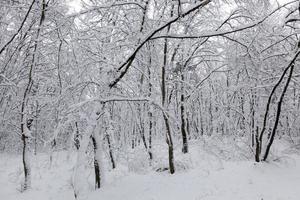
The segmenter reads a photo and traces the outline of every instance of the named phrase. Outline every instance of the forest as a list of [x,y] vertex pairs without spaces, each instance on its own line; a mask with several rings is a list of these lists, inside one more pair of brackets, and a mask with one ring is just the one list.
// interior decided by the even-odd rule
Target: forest
[[59,200],[99,200],[180,200],[299,200],[300,168],[300,0],[0,0],[0,198],[6,200],[52,199]]

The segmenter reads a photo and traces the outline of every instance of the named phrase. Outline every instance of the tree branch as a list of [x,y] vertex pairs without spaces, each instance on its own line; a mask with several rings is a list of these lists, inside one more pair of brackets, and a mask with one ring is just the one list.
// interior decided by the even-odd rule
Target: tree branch
[[1,54],[14,39],[18,34],[21,30],[24,25],[26,20],[27,20],[29,14],[35,2],[35,0],[33,0],[30,6],[29,7],[27,12],[22,22],[21,23],[21,24],[17,31],[7,43],[2,47],[0,51],[0,56]]

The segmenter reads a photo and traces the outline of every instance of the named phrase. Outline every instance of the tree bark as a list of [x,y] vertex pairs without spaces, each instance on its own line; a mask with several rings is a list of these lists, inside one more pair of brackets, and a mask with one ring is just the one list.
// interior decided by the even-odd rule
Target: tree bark
[[188,142],[186,128],[185,113],[185,109],[184,105],[185,101],[184,94],[184,88],[183,83],[184,85],[184,77],[183,70],[182,68],[180,76],[181,78],[181,89],[180,102],[181,120],[181,130],[183,146],[182,147],[182,152],[185,153],[183,154],[188,153]]
[[[149,105],[148,108],[148,112],[149,128],[149,135],[148,142],[149,142],[148,147],[148,151],[150,162],[153,158],[152,149],[152,140],[153,124],[152,120],[153,116],[150,106],[152,105]],[[150,67],[151,65],[151,56],[150,54],[149,64],[150,66],[148,68],[148,77],[149,81],[148,88],[148,96],[150,99],[152,92],[151,75]]]
[[[169,170],[171,174],[174,174],[175,172],[174,160],[173,143],[172,138],[169,121],[168,116],[167,118],[166,113],[163,112],[163,116],[166,128],[166,142],[168,146],[169,165]],[[165,107],[166,92],[165,79],[165,70],[167,62],[167,39],[165,39],[164,46],[164,56],[162,68],[162,83],[161,87],[162,93],[162,106]]]
[[94,135],[92,136],[91,137],[93,145],[94,153],[94,163],[95,179],[95,189],[99,189],[101,187],[101,183],[100,168],[100,161],[98,157],[99,157],[98,153],[100,149],[99,150],[99,146],[96,140]]
[[[28,101],[28,97],[33,80],[32,81],[33,71],[36,64],[36,55],[38,47],[38,41],[42,25],[45,18],[45,12],[46,4],[45,0],[43,0],[42,3],[42,8],[41,15],[37,32],[36,39],[34,43],[34,47],[31,64],[30,65],[28,81],[23,96],[21,107],[21,137],[23,145],[23,150],[22,157],[24,173],[24,185],[23,189],[24,191],[31,187],[31,170],[29,160],[29,155],[27,147],[28,136],[25,130],[27,125],[27,120],[25,116],[27,101]],[[32,5],[35,2],[33,1]],[[30,11],[31,7],[29,10]]]
[[115,169],[116,166],[115,161],[113,155],[112,148],[111,144],[110,137],[107,133],[106,136],[107,141],[108,145],[109,151],[110,160],[112,165],[112,169]]
[[295,56],[294,58],[289,65],[288,68],[290,68],[290,70],[288,78],[281,94],[279,101],[277,105],[277,109],[276,116],[273,129],[272,130],[270,138],[268,143],[266,149],[265,153],[263,157],[263,161],[266,161],[268,157],[270,150],[274,140],[277,128],[279,123],[281,112],[281,111],[283,100],[292,77],[295,65],[296,60],[300,52],[300,51],[298,51]]

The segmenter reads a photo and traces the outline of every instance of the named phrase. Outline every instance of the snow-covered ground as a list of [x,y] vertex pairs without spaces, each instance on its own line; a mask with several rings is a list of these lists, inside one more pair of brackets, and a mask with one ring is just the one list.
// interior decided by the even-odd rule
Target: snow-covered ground
[[[177,166],[177,170],[174,175],[170,175],[167,171],[161,172],[157,172],[150,167],[138,170],[136,168],[143,165],[135,158],[128,163],[129,167],[125,165],[120,165],[114,170],[109,170],[106,166],[105,175],[105,183],[101,189],[97,191],[93,191],[93,171],[91,167],[86,166],[86,174],[83,175],[86,179],[84,194],[80,196],[82,199],[93,200],[166,200],[170,199],[175,200],[270,200],[300,200],[300,156],[294,153],[285,154],[281,154],[277,160],[267,163],[261,163],[257,164],[252,161],[246,159],[236,160],[232,159],[228,160],[220,159],[213,153],[206,152],[201,148],[194,144],[191,149],[191,153],[183,156],[176,152]],[[65,152],[55,152],[53,156],[52,166],[49,165],[49,157],[45,154],[40,154],[32,157],[32,188],[28,191],[24,192],[20,192],[22,178],[23,174],[20,156],[8,154],[0,154],[0,199],[7,200],[69,200],[74,199],[72,180],[76,155]],[[153,163],[152,168],[156,168],[159,164]],[[134,166],[134,162],[139,163]]]

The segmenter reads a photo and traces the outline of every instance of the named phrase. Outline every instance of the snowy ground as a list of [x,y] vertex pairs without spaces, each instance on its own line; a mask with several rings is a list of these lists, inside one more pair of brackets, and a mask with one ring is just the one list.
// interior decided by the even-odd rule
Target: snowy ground
[[[170,175],[166,172],[157,172],[147,169],[137,171],[133,163],[128,165],[132,167],[119,166],[116,170],[106,170],[105,177],[105,184],[99,191],[93,192],[93,176],[91,168],[87,167],[85,193],[81,196],[83,199],[94,200],[166,200],[170,199],[175,200],[253,200],[300,200],[300,156],[295,154],[281,155],[278,160],[267,163],[256,164],[252,161],[246,160],[233,161],[233,159],[225,161],[218,158],[214,158],[213,154],[203,153],[203,149],[194,145],[191,154],[183,156],[177,152],[177,159],[181,160],[177,166],[184,166],[184,170],[179,167],[175,175]],[[69,200],[74,199],[72,184],[73,167],[76,155],[65,152],[56,152],[53,157],[52,167],[49,166],[49,157],[46,155],[39,155],[32,158],[32,187],[30,191],[21,193],[20,188],[23,175],[21,164],[21,157],[16,155],[0,154],[0,199],[7,200]]]

